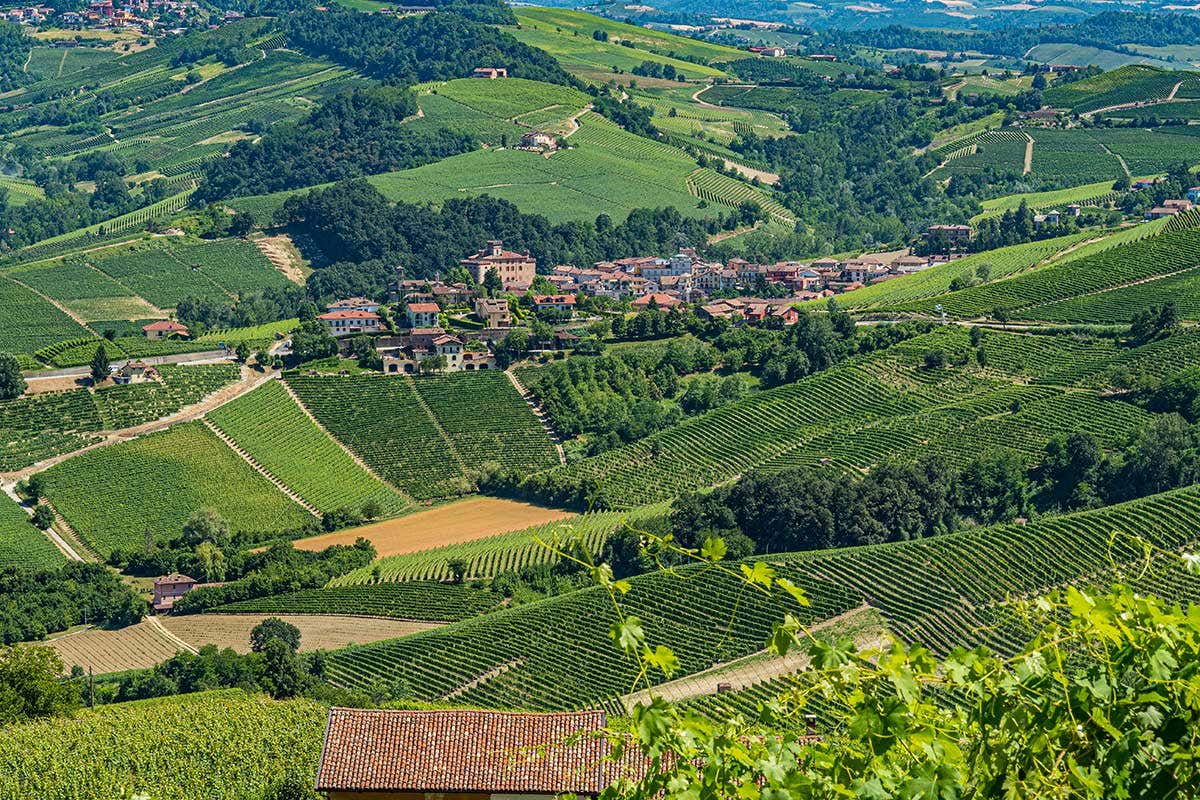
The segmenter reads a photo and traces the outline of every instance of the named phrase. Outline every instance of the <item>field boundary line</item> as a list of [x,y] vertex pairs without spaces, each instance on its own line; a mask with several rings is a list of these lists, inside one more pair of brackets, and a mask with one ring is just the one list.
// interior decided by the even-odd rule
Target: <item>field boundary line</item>
[[1195,272],[1200,274],[1200,267],[1195,266],[1147,277],[1117,285],[1106,287],[1064,297],[1057,298],[1014,308],[1014,310],[1023,311],[1039,308],[1044,306],[1075,299],[1096,296],[1131,287],[1164,279],[1176,277],[1183,274]]
[[448,433],[444,429],[425,399],[420,393],[413,379],[405,375],[403,380],[407,383],[408,387],[436,430],[445,442],[449,452],[457,463],[464,476],[468,475],[470,471],[461,455],[457,449]]
[[1023,175],[1028,175],[1032,170],[1032,164],[1034,143],[1034,139],[1027,133],[1025,133],[1026,141],[1023,166]]
[[53,504],[48,501],[43,502],[52,512],[55,519],[55,525],[59,528],[50,539],[61,539],[61,546],[74,553],[76,559],[82,562],[89,561],[97,562],[101,561],[98,555],[86,545],[82,539]]
[[206,415],[199,420],[224,443],[257,472],[268,480],[292,500],[317,518],[323,518],[323,512],[303,498],[252,456]]
[[155,615],[149,615],[144,618],[149,626],[166,639],[183,650],[195,655],[199,655],[199,649],[195,647],[166,628]]
[[379,474],[350,448],[333,435],[311,412],[296,394],[286,380],[279,380],[282,386],[304,415],[326,436],[338,447],[344,452],[362,469],[377,480],[397,493],[402,499],[411,504],[416,505],[416,500],[406,492],[387,480]]
[[94,336],[99,337],[94,330],[90,328],[87,322],[66,306],[42,292],[14,277],[10,273],[3,276],[13,282],[32,292],[48,302]]
[[526,659],[521,657],[492,668],[472,679],[456,687],[438,698],[439,701],[448,701],[453,700],[471,690],[507,672],[512,669],[523,665]]
[[541,425],[552,441],[558,454],[560,465],[566,465],[566,458],[561,442],[561,438],[547,418],[545,411],[536,400],[532,392],[526,389],[515,374],[509,370],[503,370],[506,376],[531,409]]

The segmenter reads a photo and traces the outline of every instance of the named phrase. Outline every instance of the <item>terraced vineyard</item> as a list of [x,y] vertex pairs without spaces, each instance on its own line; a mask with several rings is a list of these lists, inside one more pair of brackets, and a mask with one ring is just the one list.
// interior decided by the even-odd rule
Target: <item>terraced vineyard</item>
[[1188,77],[1186,74],[1138,65],[1131,65],[1076,82],[1051,87],[1045,94],[1046,102],[1052,106],[1069,108],[1073,114],[1081,114],[1120,104],[1144,102],[1162,99],[1169,94],[1176,83]]
[[305,415],[280,383],[273,381],[209,413],[207,418],[272,474],[323,513],[342,508],[361,509],[366,502],[376,502],[385,516],[397,514],[410,505],[403,497],[360,466]]
[[238,690],[224,690],[84,709],[76,715],[8,726],[0,742],[0,795],[11,797],[60,797],[75,800],[106,800],[140,794],[152,797],[206,797],[212,800],[241,800],[258,795],[290,773],[315,776],[328,709],[310,700],[275,701]]
[[390,617],[419,621],[460,621],[499,609],[502,598],[490,591],[459,584],[413,582],[407,583],[392,582],[377,585],[366,584],[307,590],[237,602],[213,609],[213,613],[320,614],[349,614]]
[[9,567],[34,568],[52,568],[66,563],[66,558],[48,538],[30,522],[30,518],[17,504],[6,495],[0,493],[0,570]]
[[322,425],[387,480],[420,500],[465,493],[471,486],[469,472],[477,470],[490,461],[519,470],[532,470],[558,462],[553,445],[525,402],[500,372],[483,372],[411,379],[381,376],[289,377],[287,382]]
[[313,518],[251,467],[201,423],[191,422],[126,442],[91,450],[61,463],[45,472],[46,495],[88,545],[105,557],[118,547],[141,547],[146,529],[166,539],[177,536],[187,518],[198,508],[213,507],[236,531],[252,534],[276,534],[299,529]]

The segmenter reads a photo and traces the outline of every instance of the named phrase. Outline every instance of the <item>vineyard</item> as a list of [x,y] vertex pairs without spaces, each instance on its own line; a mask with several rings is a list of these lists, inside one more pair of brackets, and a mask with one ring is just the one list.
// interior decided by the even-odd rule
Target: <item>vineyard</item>
[[142,547],[147,529],[164,540],[176,537],[190,514],[201,508],[213,508],[228,521],[233,531],[253,535],[296,531],[313,518],[256,471],[202,424],[193,422],[177,425],[168,430],[83,453],[46,471],[46,495],[88,545],[105,557],[116,547]]
[[110,800],[140,795],[148,797],[204,797],[213,800],[244,800],[257,795],[289,774],[314,775],[327,715],[327,708],[309,700],[274,701],[236,689],[118,704],[80,712],[72,718],[59,718],[8,726],[0,740],[0,797],[54,797],[63,800]]
[[0,351],[31,354],[39,348],[62,340],[88,334],[85,329],[42,297],[4,275],[0,275],[0,308],[5,309],[0,321]]
[[237,367],[227,364],[206,365],[164,365],[159,367],[161,382],[106,386],[94,391],[85,388],[36,394],[0,403],[0,471],[17,470],[48,457],[80,448],[94,440],[92,433],[128,428],[159,419],[196,402],[238,378]]
[[[1151,278],[1159,277],[1194,267],[1200,258],[1200,232],[1192,229],[1165,233],[1085,255],[1078,253],[1070,261],[1062,261],[1004,280],[1000,280],[939,296],[937,300],[949,315],[971,318],[984,315],[999,307],[1035,314],[1023,310],[1080,295],[1116,288]],[[917,303],[899,303],[894,307],[899,310],[929,311],[929,302]]]
[[65,564],[65,558],[48,537],[36,528],[31,522],[29,516],[6,495],[0,494],[0,569],[11,567],[32,568],[52,568]]
[[1054,107],[1067,107],[1075,114],[1081,114],[1116,105],[1151,101],[1163,99],[1169,94],[1176,83],[1187,77],[1185,73],[1162,70],[1148,66],[1132,65],[1071,83],[1053,86],[1045,92],[1045,102]]
[[305,415],[279,383],[273,381],[209,413],[208,419],[273,475],[323,513],[343,508],[360,509],[369,501],[377,503],[383,515],[391,516],[403,510],[409,504],[402,497],[360,466]]
[[[865,604],[879,611],[891,633],[943,653],[956,646],[978,642],[1011,653],[1029,636],[1003,605],[1012,598],[1031,596],[1071,582],[1112,579],[1120,571],[1137,572],[1138,536],[1170,551],[1193,544],[1200,535],[1200,489],[1190,488],[1100,510],[1072,514],[1022,526],[999,526],[909,542],[769,557],[773,568],[805,589],[813,607],[793,610],[803,622],[816,622]],[[606,633],[614,612],[601,589],[587,589],[522,607],[497,612],[413,637],[340,651],[330,656],[330,670],[337,682],[362,687],[382,677],[402,680],[413,696],[430,700],[451,696],[464,703],[488,707],[575,708],[603,702],[628,691],[633,672],[617,655]],[[641,619],[650,643],[670,646],[680,658],[684,675],[761,650],[772,619],[781,619],[786,607],[745,592],[741,582],[722,573],[686,570],[681,575],[655,573],[634,577],[622,603]],[[1163,561],[1138,580],[1171,598],[1187,600],[1200,596],[1200,581]]]
[[694,195],[708,202],[736,208],[747,202],[756,203],[772,217],[779,221],[791,224],[795,223],[795,217],[769,193],[745,182],[716,172],[707,168],[698,168],[687,176],[687,185]]
[[487,82],[477,79],[467,78],[434,85],[431,91],[449,98],[487,115],[511,120],[522,115],[551,106],[560,106],[578,110],[589,104],[591,99],[588,95],[574,88],[518,78]]
[[667,507],[663,505],[644,507],[629,513],[601,512],[582,515],[469,542],[382,558],[371,565],[348,573],[331,581],[330,586],[346,586],[411,581],[443,581],[451,578],[450,560],[462,560],[466,566],[464,577],[470,580],[491,578],[502,572],[557,563],[560,557],[543,543],[553,543],[555,534],[576,536],[592,554],[600,552],[607,538],[626,524],[635,525],[649,517],[665,515]]
[[1033,462],[1047,441],[1062,430],[1063,419],[1096,435],[1102,442],[1117,443],[1142,426],[1150,416],[1129,404],[1100,398],[1094,393],[1014,386],[1014,377],[994,368],[924,369],[920,360],[930,348],[943,351],[951,362],[969,362],[971,355],[965,332],[944,329],[875,354],[864,356],[786,386],[767,390],[620,448],[530,477],[524,486],[553,499],[559,487],[594,482],[610,507],[619,509],[666,500],[685,491],[726,481],[755,468],[771,470],[800,465],[824,465],[849,471],[869,468],[883,459],[932,450],[960,462],[989,447],[1011,449]]
[[288,377],[288,383],[321,424],[386,480],[420,500],[466,493],[472,486],[472,473],[491,461],[516,470],[532,470],[558,462],[550,439],[519,394],[500,372],[481,372],[412,379],[380,376]]
[[[408,583],[364,584],[307,590],[232,603],[214,610],[219,613],[292,614],[351,614],[437,622],[452,622],[470,618],[499,609],[502,598],[488,590],[457,584],[412,582]],[[191,618],[203,627],[210,614]]]

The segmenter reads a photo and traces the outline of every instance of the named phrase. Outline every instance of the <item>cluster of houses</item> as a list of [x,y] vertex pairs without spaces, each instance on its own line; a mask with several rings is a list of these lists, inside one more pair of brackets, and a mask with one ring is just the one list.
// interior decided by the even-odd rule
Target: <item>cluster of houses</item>
[[[542,276],[555,291],[528,295],[528,303],[541,317],[569,324],[582,300],[599,297],[629,302],[632,310],[694,307],[699,315],[751,323],[777,319],[788,325],[797,321],[796,302],[825,298],[872,283],[925,269],[945,257],[920,257],[903,252],[757,265],[739,257],[720,263],[703,260],[694,249],[684,248],[671,257],[637,257],[597,262],[589,268],[561,264]],[[388,324],[376,301],[358,296],[333,302],[318,318],[334,337],[373,334],[386,374],[418,374],[426,367],[448,372],[496,369],[495,344],[507,336],[516,323],[508,298],[490,296],[478,287],[497,282],[505,293],[527,294],[538,277],[536,259],[527,252],[507,250],[498,239],[461,261],[474,284],[405,279],[400,269],[389,291],[394,326]],[[529,343],[533,351],[571,347],[579,337],[567,330],[558,330],[551,339]],[[452,331],[443,326],[449,315],[459,320]]]
[[[148,32],[158,27],[161,22],[168,18],[186,19],[198,13],[201,6],[193,0],[100,0],[91,0],[85,7],[78,10],[58,10],[52,7],[42,5],[11,9],[2,13],[7,21],[30,25],[40,24],[53,16],[57,24],[95,28],[141,28]],[[73,40],[64,39],[53,42],[55,46],[71,47],[77,43]],[[242,13],[230,11],[224,14],[226,20],[243,17]]]
[[3,12],[3,18],[10,23],[37,25],[53,15],[57,11],[54,7],[42,5],[23,7],[8,9]]

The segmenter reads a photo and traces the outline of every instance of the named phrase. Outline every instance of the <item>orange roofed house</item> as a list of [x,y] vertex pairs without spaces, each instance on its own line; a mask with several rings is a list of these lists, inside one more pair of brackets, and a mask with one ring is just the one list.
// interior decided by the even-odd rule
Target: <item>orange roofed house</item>
[[334,310],[317,317],[329,330],[333,337],[360,333],[377,332],[382,329],[382,317],[375,312],[359,310]]
[[501,280],[505,291],[525,292],[532,284],[536,276],[536,260],[529,255],[528,251],[521,253],[503,250],[503,241],[494,240],[488,242],[486,247],[473,256],[462,260],[461,264],[471,273],[476,283],[482,284],[488,271],[495,269]]
[[618,762],[610,759],[612,743],[600,733],[607,721],[603,711],[556,713],[523,713],[465,710],[365,710],[333,707],[330,713],[315,787],[333,800],[500,800],[517,797],[548,797],[569,793],[584,797],[595,796],[620,777],[636,778],[645,767],[637,755],[630,754]]
[[161,339],[173,336],[188,336],[189,330],[186,326],[174,321],[166,320],[159,320],[143,326],[142,330],[147,339]]

